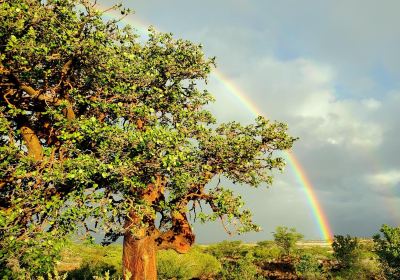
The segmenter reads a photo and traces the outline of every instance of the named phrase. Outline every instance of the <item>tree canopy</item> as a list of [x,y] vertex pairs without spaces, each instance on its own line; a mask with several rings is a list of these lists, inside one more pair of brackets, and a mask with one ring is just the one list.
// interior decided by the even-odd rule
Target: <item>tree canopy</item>
[[295,248],[296,242],[300,241],[300,240],[304,237],[303,234],[297,232],[295,228],[289,228],[285,226],[278,226],[273,233],[274,240],[276,244],[280,247],[284,256],[289,256]]
[[[258,117],[254,124],[244,126],[236,122],[219,124],[204,106],[215,100],[207,90],[201,90],[198,85],[206,80],[214,65],[214,58],[206,58],[200,45],[149,29],[149,37],[144,43],[131,27],[122,25],[118,19],[105,20],[104,13],[93,2],[86,0],[13,0],[0,2],[0,267],[4,267],[2,274],[28,271],[45,272],[56,254],[54,243],[68,234],[80,230],[90,232],[100,230],[105,233],[105,242],[113,242],[120,236],[141,239],[151,235],[158,248],[171,248],[184,253],[195,240],[188,214],[204,221],[218,219],[240,232],[257,229],[248,210],[243,209],[243,201],[228,188],[209,184],[214,177],[225,177],[233,182],[253,186],[272,183],[272,170],[284,168],[284,160],[273,152],[291,148],[295,139],[287,134],[286,124]],[[125,16],[129,11],[117,5],[110,8]]]

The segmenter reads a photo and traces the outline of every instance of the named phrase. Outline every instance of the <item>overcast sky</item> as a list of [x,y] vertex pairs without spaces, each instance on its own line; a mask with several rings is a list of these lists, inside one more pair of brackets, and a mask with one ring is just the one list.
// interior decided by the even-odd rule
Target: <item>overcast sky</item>
[[[295,144],[294,153],[305,170],[323,209],[335,234],[348,234],[367,237],[377,232],[381,224],[400,225],[400,115],[400,51],[400,18],[398,14],[400,4],[398,0],[373,1],[365,0],[328,1],[208,0],[197,1],[177,0],[136,0],[124,1],[125,6],[135,9],[136,14],[129,17],[134,21],[139,19],[163,31],[172,32],[176,38],[189,39],[197,43],[203,43],[207,56],[216,56],[218,69],[241,89],[266,117],[288,123],[291,134],[300,138]],[[294,175],[293,168],[289,165],[283,174],[276,177],[274,185],[270,188],[251,189],[244,186],[233,188],[241,193],[264,231],[239,237],[247,242],[271,238],[271,233],[277,225],[295,226],[308,239],[317,239],[322,237],[304,191]],[[218,100],[211,109],[221,121],[235,120],[249,123],[255,116],[219,81],[212,78],[208,87]],[[205,226],[196,225],[197,242],[212,242],[229,239],[219,223]]]

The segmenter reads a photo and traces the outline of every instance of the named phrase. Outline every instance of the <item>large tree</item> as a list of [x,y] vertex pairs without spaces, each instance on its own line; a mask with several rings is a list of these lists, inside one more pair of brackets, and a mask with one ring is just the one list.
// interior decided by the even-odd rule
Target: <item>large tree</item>
[[[88,0],[10,0],[0,2],[0,264],[3,273],[41,273],[54,256],[47,251],[55,245],[53,241],[78,230],[92,231],[99,230],[105,233],[105,242],[112,242],[122,235],[124,239],[123,263],[125,276],[131,275],[131,279],[156,279],[155,250],[170,248],[182,253],[188,251],[195,239],[190,222],[197,218],[204,221],[220,219],[227,229],[242,232],[258,229],[251,220],[250,212],[242,208],[242,200],[213,179],[224,177],[236,183],[254,186],[272,183],[272,170],[284,168],[284,160],[272,152],[291,148],[294,139],[288,135],[286,125],[258,117],[255,124],[243,126],[235,122],[217,125],[212,115],[203,107],[214,99],[207,90],[199,90],[198,83],[206,80],[214,64],[214,59],[206,59],[200,46],[184,40],[174,40],[170,34],[161,34],[149,29],[149,39],[141,41],[131,28],[123,25],[117,20],[106,20],[96,5]],[[118,6],[113,6],[123,17],[128,11]]]

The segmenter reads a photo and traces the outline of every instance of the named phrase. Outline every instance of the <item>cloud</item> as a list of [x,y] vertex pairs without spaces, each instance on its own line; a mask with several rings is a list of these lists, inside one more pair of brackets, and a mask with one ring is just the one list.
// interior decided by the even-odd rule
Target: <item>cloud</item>
[[369,110],[373,111],[379,109],[381,106],[382,105],[381,102],[373,98],[367,98],[369,99],[364,99],[361,101],[363,105],[364,105],[367,110]]
[[400,170],[388,170],[390,171],[381,172],[371,175],[367,176],[366,181],[367,179],[367,182],[373,185],[384,186],[392,187],[400,183]]
[[338,98],[335,86],[336,82],[335,68],[305,58],[283,61],[275,57],[268,56],[263,58],[253,65],[248,66],[236,80],[234,81],[241,86],[249,97],[267,117],[288,122],[293,132],[304,141],[314,146],[325,145],[341,145],[348,150],[355,149],[368,149],[378,147],[382,142],[382,130],[378,124],[357,113],[364,111],[366,106],[376,110],[379,106],[379,102],[373,99],[363,100]]

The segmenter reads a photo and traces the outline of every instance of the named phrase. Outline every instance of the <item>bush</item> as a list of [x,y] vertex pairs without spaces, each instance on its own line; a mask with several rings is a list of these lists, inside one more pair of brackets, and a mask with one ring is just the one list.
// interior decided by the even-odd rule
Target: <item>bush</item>
[[238,259],[232,259],[226,258],[222,259],[222,269],[217,279],[228,280],[235,280],[240,279],[253,280],[260,279],[257,272],[257,266],[253,263],[254,259],[251,254],[247,254],[247,255]]
[[305,279],[323,279],[323,275],[322,274],[323,272],[321,266],[318,262],[318,261],[313,255],[309,254],[302,254],[297,262],[295,262],[295,269],[297,274]]
[[281,249],[277,247],[275,243],[263,243],[259,242],[256,247],[254,247],[252,251],[254,257],[256,261],[271,261],[275,260],[280,257],[281,253]]
[[157,268],[158,274],[159,279],[183,279],[200,278],[211,277],[215,275],[219,272],[221,268],[221,264],[216,258],[211,255],[201,252],[197,249],[193,249],[185,254],[179,254],[174,251],[170,250],[163,250],[158,252],[158,264]]
[[380,230],[383,235],[378,234],[373,237],[375,246],[375,250],[383,269],[385,274],[388,279],[400,279],[400,227],[391,227],[387,225],[383,225]]
[[339,235],[335,235],[333,240],[332,247],[334,252],[333,255],[339,263],[342,268],[348,268],[352,267],[359,262],[360,257],[360,253],[358,240],[355,236],[353,239],[350,235],[345,236]]
[[0,240],[0,279],[25,279],[36,278],[47,275],[54,270],[55,263],[60,259],[60,252],[64,244],[64,240],[55,238],[49,234],[39,233],[38,234],[32,235],[24,239],[18,239],[11,235],[6,235],[6,238]]
[[345,280],[350,279],[365,280],[369,280],[373,279],[380,280],[387,279],[382,275],[381,271],[378,266],[374,263],[367,262],[365,263],[362,262],[352,267],[347,268],[336,272],[331,275],[333,277],[327,278],[330,279],[341,280],[341,279]]
[[225,257],[232,258],[237,258],[241,256],[245,256],[248,252],[248,248],[246,248],[242,245],[242,241],[223,241],[219,243],[211,246],[209,246],[206,250],[206,252],[214,256],[218,259]]
[[281,248],[283,255],[288,256],[289,256],[295,247],[295,244],[304,237],[303,235],[297,232],[295,228],[290,228],[278,226],[273,234],[275,243]]

